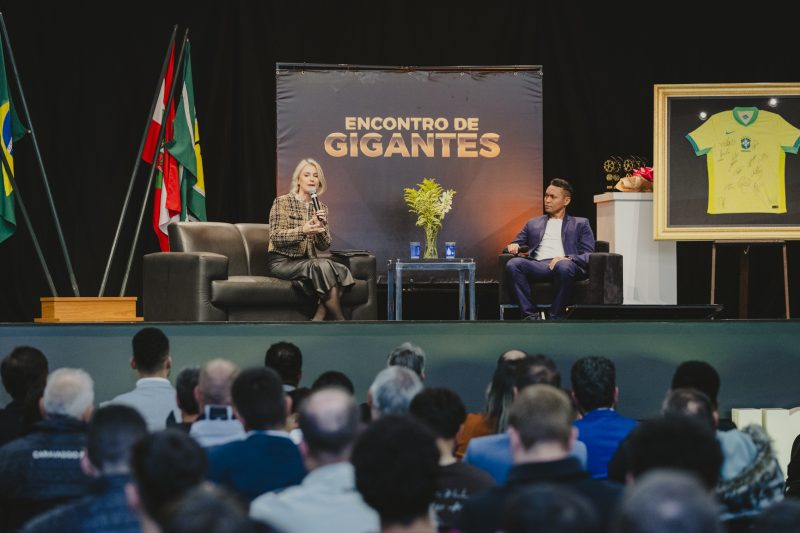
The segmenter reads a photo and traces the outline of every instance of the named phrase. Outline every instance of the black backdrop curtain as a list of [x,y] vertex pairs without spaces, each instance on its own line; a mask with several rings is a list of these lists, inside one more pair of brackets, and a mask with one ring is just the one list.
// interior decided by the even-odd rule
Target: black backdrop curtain
[[[389,65],[457,65],[540,64],[544,66],[545,179],[561,175],[573,181],[578,191],[570,212],[595,220],[592,196],[604,189],[602,162],[609,155],[641,154],[652,158],[652,84],[659,83],[790,81],[798,80],[794,21],[778,12],[757,17],[726,15],[698,5],[654,4],[655,17],[633,10],[589,8],[573,2],[496,2],[475,7],[462,2],[343,2],[199,1],[71,3],[14,0],[1,3],[82,295],[96,296],[171,27],[176,23],[190,27],[197,106],[205,168],[209,220],[264,222],[275,193],[275,66],[276,61]],[[17,234],[0,245],[0,321],[29,321],[38,314],[38,298],[49,293],[19,212]],[[16,174],[61,295],[72,294],[28,138],[16,144]],[[761,247],[752,264],[751,316],[781,316],[782,282],[779,251]],[[679,303],[703,303],[709,301],[710,243],[683,243],[679,245]],[[720,256],[718,299],[727,304],[729,317],[735,315],[737,263],[731,251]],[[150,199],[127,294],[141,295],[141,256],[158,249],[150,223]],[[130,213],[107,293],[116,296],[133,231],[134,212]],[[141,203],[146,173],[142,168],[134,195],[135,213]],[[790,246],[790,266],[799,259],[795,245]]]

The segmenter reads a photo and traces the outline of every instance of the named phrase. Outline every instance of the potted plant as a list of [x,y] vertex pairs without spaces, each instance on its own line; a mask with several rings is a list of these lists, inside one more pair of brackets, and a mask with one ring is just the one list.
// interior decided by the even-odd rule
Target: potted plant
[[453,196],[457,193],[451,189],[446,191],[432,178],[426,178],[414,188],[404,188],[404,199],[409,207],[409,211],[417,215],[416,225],[425,229],[426,245],[424,258],[438,258],[437,237],[444,217],[452,208]]

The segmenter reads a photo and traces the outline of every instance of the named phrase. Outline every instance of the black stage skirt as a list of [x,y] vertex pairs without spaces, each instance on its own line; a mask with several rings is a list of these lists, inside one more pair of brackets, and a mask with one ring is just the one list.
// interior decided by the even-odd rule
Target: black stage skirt
[[267,265],[271,275],[278,278],[300,282],[300,285],[307,294],[323,296],[329,293],[331,289],[337,286],[345,288],[356,284],[348,267],[327,258],[291,258],[278,253],[268,253]]

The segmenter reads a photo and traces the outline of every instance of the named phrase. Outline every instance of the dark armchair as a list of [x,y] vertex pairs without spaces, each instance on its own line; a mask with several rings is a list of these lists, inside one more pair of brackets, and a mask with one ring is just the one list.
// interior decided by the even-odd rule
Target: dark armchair
[[[145,321],[306,321],[312,316],[317,305],[317,299],[307,295],[293,282],[271,277],[267,271],[269,228],[268,224],[233,224],[213,222],[180,222],[169,225],[170,252],[147,254],[144,259],[144,283],[143,308]],[[377,320],[376,275],[375,257],[371,255],[343,257],[333,254],[331,258],[348,266],[357,283],[342,294],[342,305],[345,316],[353,320]]]
[[[609,243],[604,241],[596,241],[595,253],[590,254],[587,279],[575,282],[568,304],[618,305],[623,303],[623,257],[619,254],[609,252]],[[500,319],[504,318],[505,309],[518,307],[517,303],[510,292],[510,280],[505,268],[507,262],[515,255],[504,253],[499,256],[500,282],[499,291]],[[550,282],[537,282],[532,284],[532,295],[535,305],[548,308],[553,298],[552,288]]]

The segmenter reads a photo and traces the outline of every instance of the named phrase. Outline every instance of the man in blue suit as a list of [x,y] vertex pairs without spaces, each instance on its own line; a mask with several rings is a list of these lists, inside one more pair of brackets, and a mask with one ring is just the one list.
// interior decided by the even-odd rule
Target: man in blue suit
[[588,275],[588,260],[595,247],[595,239],[588,220],[580,217],[573,217],[566,214],[566,208],[572,199],[573,187],[565,180],[556,178],[551,181],[545,192],[544,201],[545,215],[529,220],[507,249],[509,253],[518,254],[521,245],[529,247],[530,257],[515,257],[505,265],[512,281],[512,290],[520,306],[522,317],[528,320],[538,320],[539,314],[532,301],[530,281],[553,280],[554,296],[548,315],[549,319],[558,319],[563,317],[564,308],[575,280],[585,279]]
[[214,482],[234,492],[246,502],[250,502],[261,494],[301,483],[306,471],[298,448],[284,429],[287,414],[290,410],[291,405],[284,391],[281,377],[271,369],[262,367],[243,370],[235,379],[231,388],[231,395],[236,416],[244,425],[247,435],[245,439],[210,448],[208,452],[209,479]]

